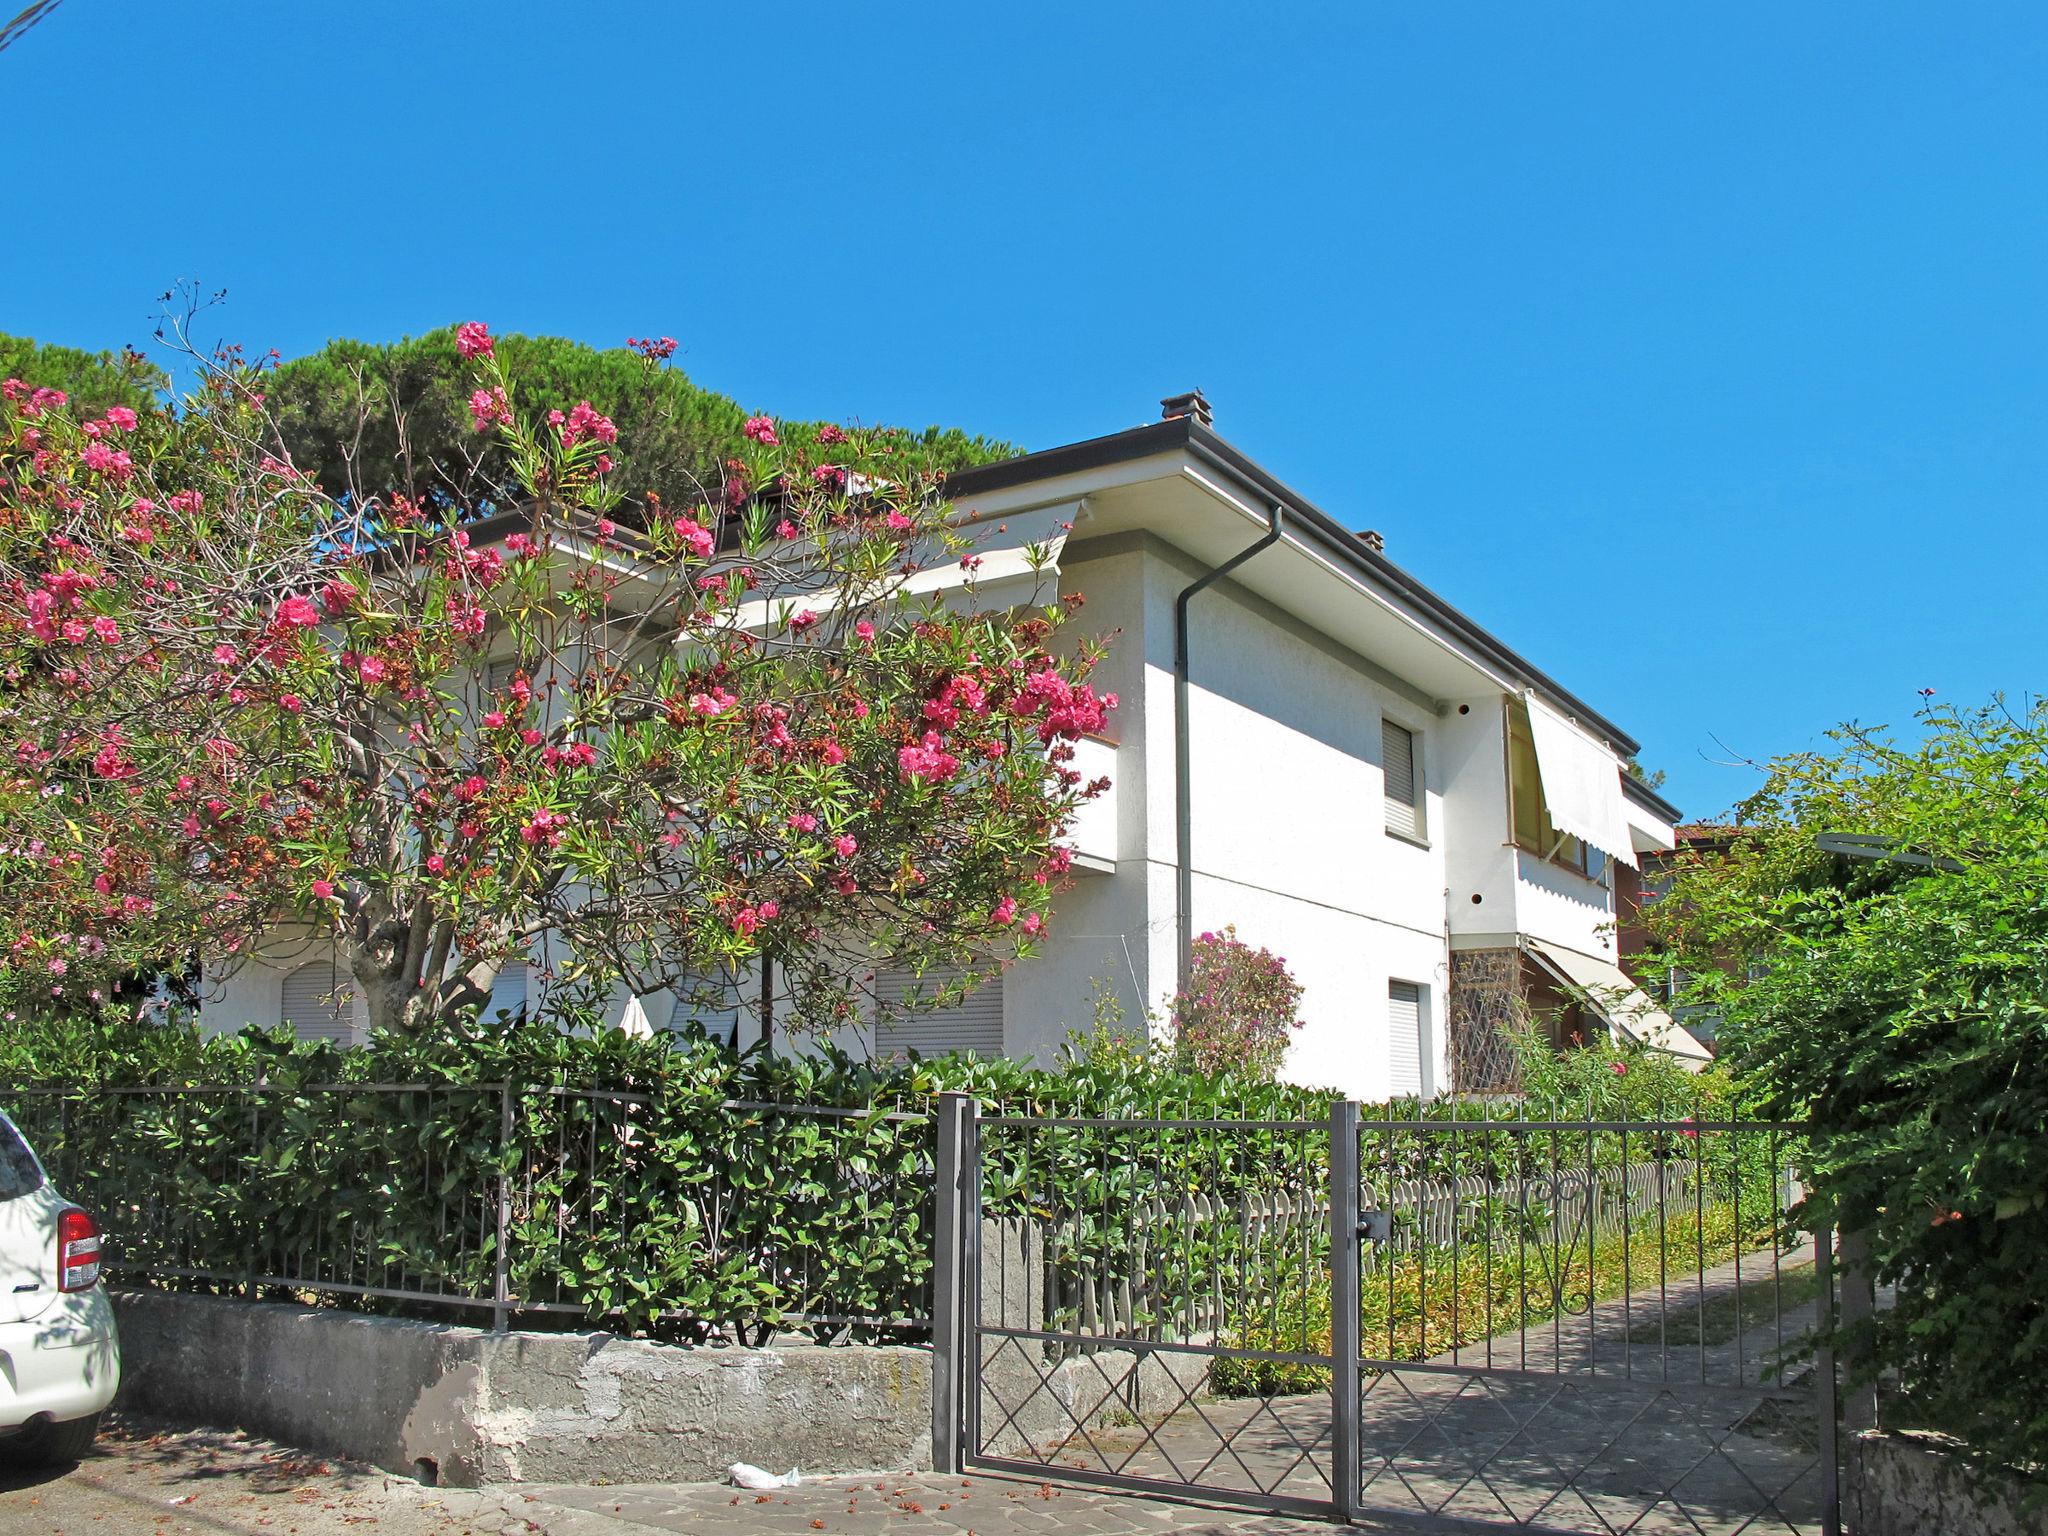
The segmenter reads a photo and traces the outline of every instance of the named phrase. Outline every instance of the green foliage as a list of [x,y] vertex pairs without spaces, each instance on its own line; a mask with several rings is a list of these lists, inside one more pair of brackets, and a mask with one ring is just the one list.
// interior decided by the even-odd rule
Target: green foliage
[[[508,1020],[418,1034],[384,1032],[358,1051],[296,1041],[274,1029],[206,1039],[189,1026],[50,1017],[21,1020],[0,1044],[1,1106],[19,1118],[70,1193],[106,1215],[117,1267],[165,1266],[235,1277],[162,1283],[316,1296],[326,1281],[489,1298],[496,1250],[494,1207],[501,1174],[513,1193],[507,1260],[510,1295],[614,1326],[687,1339],[803,1325],[823,1333],[926,1317],[931,1266],[932,1098],[945,1089],[973,1092],[988,1111],[1077,1116],[1327,1117],[1329,1097],[1309,1090],[1182,1073],[1135,1057],[1069,1063],[1065,1072],[963,1057],[869,1065],[826,1053],[791,1058],[737,1053],[695,1037],[579,1032]],[[1157,1165],[1103,1170],[1100,1138],[1070,1141],[1063,1161],[1027,1166],[1015,1144],[990,1156],[989,1214],[1061,1219],[1089,1211],[1091,1239],[1067,1264],[1099,1251],[1103,1202],[1155,1187],[1221,1187],[1267,1176],[1252,1150],[1217,1184],[1204,1146],[1187,1136],[1164,1140]],[[499,1082],[511,1082],[512,1138],[504,1140]],[[227,1092],[111,1092],[199,1084]],[[370,1084],[422,1085],[394,1093]]]
[[[282,364],[269,383],[270,404],[297,466],[333,493],[404,494],[416,502],[452,504],[478,510],[519,496],[518,476],[503,440],[474,431],[469,404],[474,372],[457,350],[455,325],[390,344],[337,339],[320,351]],[[726,459],[740,455],[747,412],[730,398],[694,384],[679,368],[655,366],[627,347],[600,349],[557,337],[509,335],[496,340],[515,404],[533,411],[588,400],[620,429],[617,482],[632,501],[652,492],[676,510],[719,501]],[[893,434],[889,447],[905,471],[945,471],[1014,456],[1018,450],[953,428]],[[806,453],[815,448],[823,423],[777,422],[784,441]]]
[[[2003,1463],[2048,1462],[2048,1309],[2039,1280],[2048,1252],[2048,842],[2048,704],[2013,712],[2000,701],[1985,709],[1924,708],[1919,742],[1897,743],[1885,731],[1848,727],[1831,734],[1832,748],[1776,761],[1762,790],[1739,809],[1744,832],[1725,853],[1688,859],[1650,917],[1675,961],[1697,969],[1690,999],[1721,1011],[1723,1050],[1775,1116],[1811,1119],[1811,1198],[1844,1229],[1868,1233],[1878,1280],[1897,1289],[1870,1329],[1839,1342],[1864,1376],[1888,1371],[1941,1427]],[[1815,843],[1819,834],[1853,834],[1874,857],[1843,857]]]
[[1726,1067],[1715,1063],[1695,1073],[1670,1054],[1647,1048],[1631,1041],[1616,1043],[1601,1038],[1583,1048],[1552,1050],[1537,1027],[1526,1021],[1511,1032],[1511,1043],[1519,1063],[1519,1079],[1529,1102],[1553,1106],[1566,1118],[1661,1120],[1689,1114],[1701,1119],[1731,1115],[1737,1104],[1736,1083]]
[[158,394],[168,389],[168,376],[133,350],[92,352],[55,344],[39,344],[30,339],[0,333],[0,379],[16,378],[32,387],[61,389],[81,415],[99,415],[109,406],[124,406],[139,412],[155,407]]
[[[1384,1261],[1361,1277],[1360,1338],[1365,1355],[1379,1360],[1416,1361],[1568,1317],[1583,1317],[1592,1305],[1656,1287],[1659,1274],[1680,1278],[1670,1299],[1646,1298],[1630,1339],[1655,1351],[1691,1342],[1734,1316],[1733,1292],[1709,1308],[1693,1301],[1692,1278],[1730,1259],[1768,1249],[1774,1238],[1767,1199],[1739,1205],[1725,1183],[1710,1204],[1634,1219],[1626,1231],[1549,1233],[1546,1214],[1517,1230],[1515,1208],[1472,1213],[1473,1241],[1414,1250]],[[1223,1340],[1233,1348],[1324,1354],[1329,1350],[1331,1295],[1326,1271],[1292,1264],[1242,1306]],[[1329,1372],[1318,1366],[1248,1357],[1218,1359],[1211,1380],[1220,1396],[1248,1396],[1328,1390]],[[1811,1294],[1810,1281],[1788,1297],[1746,1283],[1741,1289],[1751,1326]]]

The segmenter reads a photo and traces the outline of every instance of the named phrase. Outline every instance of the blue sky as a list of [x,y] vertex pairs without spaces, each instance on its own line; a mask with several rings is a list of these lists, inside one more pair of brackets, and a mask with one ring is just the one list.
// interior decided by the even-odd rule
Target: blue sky
[[1964,701],[2037,688],[2048,618],[2039,541],[2048,454],[2048,9],[2026,5],[1514,6],[497,6],[70,0],[0,56],[11,187],[0,222],[0,330],[95,347],[147,339],[157,294],[179,277],[229,290],[208,331],[296,355],[335,335],[387,338],[464,318],[613,345],[629,334],[672,333],[693,378],[776,413],[961,425],[1040,448],[1150,420],[1161,394],[1202,386],[1226,436],[1346,522],[1382,529],[1391,555],[1636,734],[1688,812],[1711,814],[1753,783],[1726,759],[1806,747],[1833,720],[1905,721],[1923,685]]

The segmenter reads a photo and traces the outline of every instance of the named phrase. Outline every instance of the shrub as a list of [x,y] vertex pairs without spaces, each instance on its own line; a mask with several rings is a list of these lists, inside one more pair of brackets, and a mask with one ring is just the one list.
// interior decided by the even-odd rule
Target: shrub
[[1176,1055],[1188,1070],[1213,1073],[1234,1072],[1263,1082],[1275,1079],[1293,1032],[1302,1026],[1298,1011],[1303,989],[1288,971],[1283,958],[1240,941],[1229,925],[1220,933],[1204,932],[1193,942],[1190,981],[1171,1001],[1170,1018]]
[[2022,710],[1926,705],[1904,744],[1879,731],[1844,726],[1828,750],[1777,760],[1763,789],[1741,808],[1744,833],[1726,852],[1684,859],[1670,892],[1650,910],[1654,928],[1694,975],[1691,1000],[1722,1012],[1722,1047],[1771,1114],[1810,1121],[1810,1200],[1823,1218],[1867,1237],[1877,1282],[1892,1287],[1892,1304],[1836,1342],[1863,1380],[1883,1374],[1908,1392],[1928,1421],[2004,1465],[2048,1463],[2048,1309],[2040,1282],[2048,1247],[2048,817],[2048,700]]
[[[22,1020],[0,1045],[0,1105],[18,1115],[71,1193],[105,1213],[117,1270],[210,1270],[168,1284],[244,1290],[249,1276],[277,1276],[282,1294],[331,1295],[321,1283],[380,1274],[379,1287],[490,1297],[499,1179],[513,1192],[507,1259],[513,1297],[565,1305],[611,1327],[685,1338],[755,1336],[800,1320],[826,1334],[929,1316],[934,1095],[969,1091],[991,1112],[1116,1119],[1147,1116],[1322,1121],[1330,1095],[1236,1076],[1182,1073],[1169,1060],[1106,1052],[1053,1071],[972,1056],[874,1064],[829,1053],[788,1057],[731,1050],[693,1033],[650,1037],[502,1018],[419,1035],[388,1030],[353,1051],[263,1028],[206,1038],[189,1024],[56,1016]],[[1108,1130],[988,1138],[987,1213],[1066,1223],[1061,1270],[1075,1276],[1129,1256],[1128,1203],[1199,1188],[1220,1193],[1270,1176],[1271,1159],[1248,1144],[1230,1168],[1214,1159],[1214,1139],[1180,1130],[1149,1138],[1142,1163]],[[108,1093],[109,1089],[195,1085],[223,1092]],[[510,1083],[511,1135],[506,1137],[499,1083]]]

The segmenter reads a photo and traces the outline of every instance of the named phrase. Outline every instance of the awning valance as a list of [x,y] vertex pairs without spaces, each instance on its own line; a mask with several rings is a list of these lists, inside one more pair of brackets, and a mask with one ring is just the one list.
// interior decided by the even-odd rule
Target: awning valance
[[1685,1028],[1653,1002],[1618,966],[1607,960],[1583,954],[1530,937],[1523,942],[1529,954],[1571,994],[1580,995],[1628,1039],[1679,1058],[1682,1063],[1695,1070],[1712,1060],[1710,1052]]
[[1632,867],[1637,861],[1624,813],[1619,764],[1613,754],[1531,693],[1525,696],[1546,811],[1556,831],[1573,836]]

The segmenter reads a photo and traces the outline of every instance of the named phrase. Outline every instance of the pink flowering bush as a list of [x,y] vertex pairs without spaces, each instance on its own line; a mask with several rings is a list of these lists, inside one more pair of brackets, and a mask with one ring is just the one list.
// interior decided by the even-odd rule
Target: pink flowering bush
[[1169,1016],[1175,1051],[1183,1067],[1212,1075],[1230,1073],[1258,1081],[1274,1081],[1292,1035],[1302,1024],[1298,1011],[1303,989],[1287,970],[1284,959],[1238,939],[1233,926],[1219,932],[1204,932],[1193,941],[1190,983],[1170,1001]]
[[910,596],[910,575],[972,557],[938,483],[856,429],[790,436],[762,417],[701,502],[677,507],[618,485],[619,428],[588,401],[522,402],[485,325],[457,333],[472,375],[473,430],[515,465],[523,501],[472,508],[355,488],[333,495],[296,469],[265,404],[266,369],[223,353],[178,408],[80,414],[58,392],[0,384],[0,882],[0,970],[73,1002],[120,973],[197,953],[221,968],[282,945],[331,941],[376,1026],[418,1031],[479,1006],[501,968],[551,934],[549,992],[569,1006],[625,982],[640,993],[730,974],[768,954],[798,1019],[823,1026],[846,1016],[878,965],[993,967],[1033,949],[1068,865],[1059,838],[1078,805],[1107,786],[1073,769],[1074,743],[1115,708],[1086,681],[1101,646],[1061,635],[1078,598],[1012,611]]

